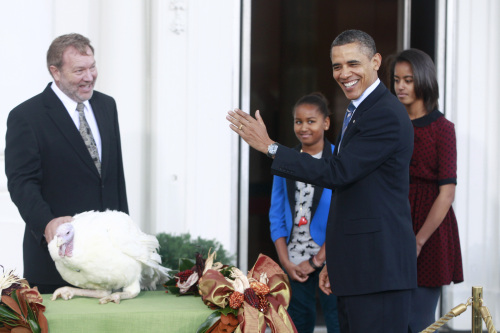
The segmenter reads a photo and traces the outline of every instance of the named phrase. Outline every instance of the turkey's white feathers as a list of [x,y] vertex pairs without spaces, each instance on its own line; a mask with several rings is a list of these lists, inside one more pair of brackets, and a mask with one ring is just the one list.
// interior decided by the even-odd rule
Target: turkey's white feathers
[[109,291],[121,289],[129,293],[134,297],[139,293],[139,289],[155,290],[157,284],[164,283],[169,277],[167,268],[161,266],[161,257],[157,252],[159,244],[155,236],[144,234],[127,214],[115,211],[97,212],[92,211],[82,213],[74,216],[74,221],[70,222],[74,229],[72,256],[60,256],[57,244],[56,237],[49,243],[49,251],[57,269],[65,281],[71,284],[82,288]]

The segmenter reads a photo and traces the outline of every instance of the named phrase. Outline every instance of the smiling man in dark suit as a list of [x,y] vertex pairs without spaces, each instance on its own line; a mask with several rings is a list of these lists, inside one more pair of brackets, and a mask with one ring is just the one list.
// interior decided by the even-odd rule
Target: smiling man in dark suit
[[[231,122],[230,127],[254,148],[273,157],[272,174],[309,183],[334,190],[325,241],[327,263],[320,276],[320,287],[327,294],[332,292],[338,296],[339,321],[342,332],[408,332],[411,290],[416,287],[416,244],[412,226],[408,199],[409,185],[409,165],[413,149],[413,128],[403,106],[377,78],[382,58],[376,51],[375,43],[369,35],[359,30],[348,30],[339,35],[332,44],[330,56],[335,79],[351,102],[345,117],[343,129],[339,135],[333,157],[328,160],[319,160],[278,144],[269,138],[264,124],[258,110],[255,119],[240,110],[230,111],[227,119]],[[326,258],[315,258],[316,262],[322,261]]]
[[73,215],[90,210],[102,211],[109,209],[128,212],[117,111],[115,99],[93,90],[98,75],[92,47],[88,38],[78,34],[68,34],[56,38],[51,44],[47,53],[47,66],[53,80],[42,93],[22,103],[10,112],[7,123],[5,158],[5,167],[10,195],[26,224],[23,244],[24,268],[24,277],[43,293],[51,293],[57,288],[66,284],[58,273],[48,252],[47,245],[53,237],[58,226],[71,220]]

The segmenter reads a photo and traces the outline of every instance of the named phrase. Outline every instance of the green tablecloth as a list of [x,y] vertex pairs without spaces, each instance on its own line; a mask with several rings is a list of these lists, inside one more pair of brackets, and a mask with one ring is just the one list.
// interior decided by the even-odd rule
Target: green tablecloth
[[120,304],[110,303],[102,305],[98,303],[98,299],[77,297],[67,301],[60,299],[54,301],[50,300],[51,295],[43,295],[43,303],[46,307],[45,315],[48,321],[49,333],[98,332],[135,332],[148,333],[153,332],[194,333],[199,326],[212,312],[202,301],[200,297],[190,295],[177,297],[162,291],[143,291],[135,299],[123,300]]

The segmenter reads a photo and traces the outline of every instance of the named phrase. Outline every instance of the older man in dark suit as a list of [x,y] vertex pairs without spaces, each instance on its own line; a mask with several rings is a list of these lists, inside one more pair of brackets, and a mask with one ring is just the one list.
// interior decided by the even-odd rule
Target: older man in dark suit
[[48,293],[65,284],[57,271],[48,251],[47,246],[59,225],[71,221],[71,216],[89,210],[103,211],[109,209],[128,212],[117,111],[114,99],[94,90],[97,72],[93,49],[88,38],[78,34],[67,34],[54,39],[47,53],[47,65],[53,80],[42,93],[22,103],[10,112],[7,123],[5,158],[5,167],[10,195],[26,224],[23,246],[24,256],[24,276],[32,285],[36,285],[42,293]]
[[[339,320],[342,332],[408,332],[411,290],[416,287],[416,244],[412,226],[408,199],[409,185],[409,165],[413,149],[413,128],[403,106],[378,79],[378,72],[382,59],[376,51],[374,40],[367,34],[357,30],[348,30],[339,35],[332,44],[331,53],[333,76],[351,102],[345,116],[343,129],[338,138],[334,155],[330,160],[320,160],[277,144],[269,138],[260,114],[256,112],[256,120],[240,110],[230,111],[228,117],[231,128],[253,147],[273,158],[272,173],[280,176],[334,189],[326,236],[326,258],[328,264],[320,274],[320,286],[324,292],[337,294],[338,300]],[[312,263],[322,263],[325,259],[314,257]]]

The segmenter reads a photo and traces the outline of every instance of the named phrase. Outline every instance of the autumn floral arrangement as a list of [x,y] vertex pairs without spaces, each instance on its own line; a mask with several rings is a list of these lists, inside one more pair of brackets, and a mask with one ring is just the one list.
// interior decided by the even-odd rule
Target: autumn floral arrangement
[[0,333],[4,333],[8,332],[19,333],[31,332],[38,333],[48,333],[48,324],[44,315],[45,307],[42,303],[43,299],[37,289],[37,287],[31,288],[26,280],[20,278],[11,271],[7,271],[0,265],[2,269],[2,274],[0,274],[0,293],[1,297],[0,306]]
[[197,294],[201,296],[204,303],[214,311],[198,329],[196,333],[217,333],[221,332],[252,333],[264,333],[268,325],[272,332],[288,333],[297,331],[291,319],[286,310],[291,297],[288,277],[279,266],[270,258],[261,254],[254,266],[247,275],[234,266],[229,266],[214,262],[217,253],[209,253],[206,261],[198,253],[195,262],[186,259],[180,260],[179,271],[172,280],[165,285],[171,293],[180,295]]

